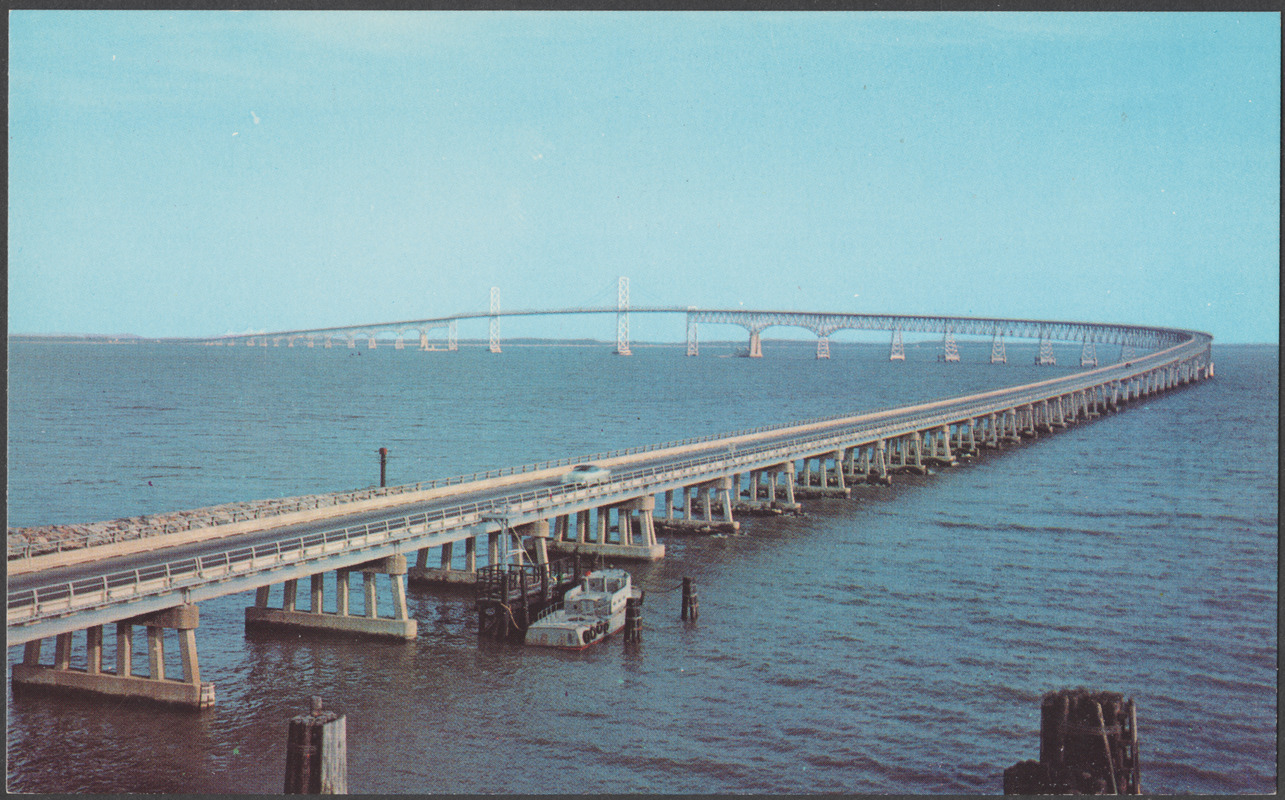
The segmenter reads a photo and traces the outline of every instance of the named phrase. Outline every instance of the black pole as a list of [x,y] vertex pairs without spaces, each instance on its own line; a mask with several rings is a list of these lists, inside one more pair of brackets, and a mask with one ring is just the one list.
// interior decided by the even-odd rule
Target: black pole
[[386,486],[386,466],[388,450],[386,447],[381,447],[378,452],[380,457],[380,487],[382,488]]

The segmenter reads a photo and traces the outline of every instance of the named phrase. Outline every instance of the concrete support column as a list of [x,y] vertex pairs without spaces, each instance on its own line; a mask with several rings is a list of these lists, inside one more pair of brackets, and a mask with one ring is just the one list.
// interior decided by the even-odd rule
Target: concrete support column
[[37,639],[26,643],[24,647],[24,651],[23,664],[32,666],[40,664],[40,659],[42,640]]
[[682,488],[683,498],[683,514],[684,518],[689,520],[692,519],[692,497],[693,487],[687,486]]
[[370,572],[363,572],[365,605],[365,618],[370,619],[377,618],[378,614],[376,573]]
[[389,578],[391,586],[393,603],[393,618],[399,620],[409,620],[409,614],[405,586],[403,576],[390,574]]
[[297,589],[297,579],[292,579],[284,582],[284,591],[283,610],[292,611],[296,609]]
[[607,536],[609,517],[609,507],[599,507],[596,511],[596,527],[594,543],[599,545],[603,545],[607,543]]
[[150,625],[146,627],[147,632],[149,655],[149,677],[154,680],[164,680],[165,676],[163,628]]
[[730,479],[725,478],[720,480],[718,487],[722,503],[723,521],[728,522],[733,522],[732,507],[733,509],[732,482]]
[[116,676],[121,677],[128,677],[132,675],[133,625],[124,621],[116,624]]
[[665,519],[670,519],[673,515],[673,490],[666,490],[663,495],[663,507],[661,516]]
[[811,459],[807,457],[803,457],[803,467],[801,479],[801,485],[805,487],[811,486],[812,482]]
[[55,639],[55,668],[65,670],[70,667],[72,636],[71,632],[70,633],[58,634]]
[[710,487],[707,485],[703,485],[699,489],[704,521],[708,522],[713,520],[712,509],[712,503]]
[[641,510],[639,514],[640,535],[642,539],[641,544],[648,547],[654,547],[657,543],[654,522],[654,512],[651,510]]
[[881,481],[887,481],[887,473],[886,442],[883,438],[876,441],[875,449],[874,466]]
[[180,653],[182,660],[184,681],[199,686],[201,682],[195,635],[195,629],[178,630],[180,649]]
[[87,628],[87,673],[92,674],[98,674],[102,673],[103,639],[103,626],[99,625]]
[[794,467],[793,462],[787,462],[783,473],[785,476],[785,483],[786,501],[790,506],[794,506],[796,502],[794,490]]
[[[466,570],[472,573],[476,573],[477,569],[477,537],[473,536],[465,539],[465,554]],[[564,526],[567,518],[563,517]]]
[[577,512],[576,519],[576,527],[577,531],[576,540],[579,543],[584,543],[588,541],[589,535],[590,515],[588,510]]
[[445,542],[441,547],[440,568],[444,570],[451,568],[453,553],[453,542]]
[[750,477],[748,494],[748,498],[751,503],[757,502],[760,489],[760,483],[763,472],[759,470],[750,471]]
[[939,445],[941,452],[940,457],[946,460],[952,460],[952,456],[950,448],[950,431],[948,425],[943,425],[939,430]]
[[256,599],[255,603],[256,607],[263,608],[268,607],[270,587],[268,586],[264,586],[256,588]]
[[311,613],[318,614],[322,613],[324,573],[319,573],[314,575],[310,576],[310,609]]
[[350,616],[350,572],[347,570],[336,570],[336,613],[341,616]]
[[631,519],[631,512],[626,508],[622,506],[616,508],[618,540],[620,544],[628,546],[633,544],[632,540]]
[[775,469],[768,472],[769,479],[767,488],[768,492],[768,499],[769,503],[776,503],[776,491],[779,472]]
[[493,565],[498,564],[500,560],[499,545],[500,533],[494,531],[488,533],[488,565]]
[[751,330],[749,340],[749,357],[754,358],[762,358],[760,332]]
[[424,547],[426,548],[420,548],[417,552],[416,565],[417,569],[428,569],[428,557],[430,548]]
[[839,488],[845,488],[844,470],[845,454],[843,449],[838,449],[831,455],[834,463],[834,478],[835,486]]

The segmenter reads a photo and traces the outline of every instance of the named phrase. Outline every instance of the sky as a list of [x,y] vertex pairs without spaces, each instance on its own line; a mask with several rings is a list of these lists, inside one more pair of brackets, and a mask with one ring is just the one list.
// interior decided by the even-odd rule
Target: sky
[[[1220,342],[1277,342],[1279,329],[1280,15],[1272,13],[359,12],[14,10],[9,15],[8,329],[12,333],[130,333],[146,336],[198,336],[350,325],[485,311],[494,285],[505,309],[615,305],[618,275],[630,277],[631,304],[1031,318],[1170,326],[1208,331]],[[505,334],[615,337],[614,318],[506,321]],[[683,340],[683,323],[634,317],[634,338]],[[486,337],[483,322],[460,324],[460,337]]]

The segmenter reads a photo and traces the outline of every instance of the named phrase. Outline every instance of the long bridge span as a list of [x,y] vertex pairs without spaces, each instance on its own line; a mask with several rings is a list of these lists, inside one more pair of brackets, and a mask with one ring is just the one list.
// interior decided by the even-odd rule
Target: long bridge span
[[[614,307],[500,310],[498,288],[492,287],[490,310],[429,318],[332,327],[228,335],[194,340],[202,344],[218,346],[278,346],[333,347],[336,340],[354,349],[360,340],[373,350],[380,339],[393,339],[393,347],[404,350],[407,340],[414,341],[420,350],[457,350],[459,321],[489,319],[489,351],[501,353],[500,320],[505,317],[615,315],[616,353],[630,356],[629,315],[682,315],[685,319],[687,356],[699,355],[699,325],[735,325],[747,330],[748,339],[747,356],[761,358],[761,334],[770,327],[790,327],[808,330],[817,336],[817,358],[829,358],[829,337],[841,330],[888,332],[891,336],[890,359],[904,358],[903,333],[942,334],[942,361],[959,361],[955,336],[989,336],[992,340],[991,361],[1006,361],[1005,337],[1040,340],[1039,363],[1056,363],[1050,346],[1053,341],[1081,344],[1081,365],[1097,365],[1096,345],[1118,344],[1125,354],[1142,349],[1157,349],[1181,342],[1183,331],[1149,326],[1001,318],[732,309],[705,309],[694,307],[629,307],[628,279],[621,277],[618,304]],[[446,342],[429,338],[434,331],[446,331]]]
[[[406,604],[405,580],[474,581],[478,573],[515,570],[504,591],[524,614],[532,592],[547,599],[553,569],[550,552],[595,558],[655,560],[665,555],[656,528],[735,528],[734,512],[795,509],[801,496],[846,494],[853,483],[887,484],[897,472],[924,472],[929,465],[947,466],[984,449],[996,449],[1124,409],[1134,401],[1213,377],[1210,335],[1179,329],[1067,322],[682,309],[692,319],[748,325],[793,324],[831,333],[837,325],[868,324],[871,328],[1070,338],[1153,350],[1115,363],[1033,383],[869,413],[859,413],[498,470],[489,473],[380,490],[374,497],[346,504],[289,508],[275,516],[226,522],[193,523],[163,535],[51,553],[9,545],[8,645],[24,647],[22,663],[13,666],[13,684],[141,697],[199,707],[214,704],[214,687],[200,679],[195,634],[202,600],[255,590],[255,605],[246,609],[246,624],[409,639],[418,632]],[[610,468],[610,479],[592,486],[561,484],[570,464],[584,460]],[[166,675],[164,651],[165,630],[177,630],[183,675]],[[134,628],[146,627],[149,671],[143,676],[132,672]],[[115,625],[115,670],[103,662],[106,625]],[[352,573],[363,573],[360,613],[350,594]],[[310,580],[308,608],[297,603],[298,581]],[[453,547],[463,542],[465,569],[453,569]],[[85,667],[72,667],[72,648],[84,648]],[[43,641],[53,639],[52,662],[44,658]],[[600,308],[580,310],[524,313],[605,313]],[[272,587],[279,585],[279,605],[272,605]],[[528,551],[534,564],[518,563]]]

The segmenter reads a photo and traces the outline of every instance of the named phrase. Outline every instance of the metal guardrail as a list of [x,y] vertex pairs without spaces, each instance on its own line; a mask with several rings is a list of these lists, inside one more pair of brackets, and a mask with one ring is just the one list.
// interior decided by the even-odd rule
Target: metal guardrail
[[[512,467],[507,467],[396,486],[344,491],[326,495],[332,502],[325,504],[318,498],[283,501],[267,508],[220,512],[210,510],[197,519],[190,519],[184,524],[162,524],[153,529],[162,534],[172,533],[277,516],[322,507],[337,507],[365,500],[444,488],[501,477],[506,477],[583,463],[617,458],[739,437],[748,436],[850,418],[851,413],[814,417],[782,424],[765,425],[733,432],[726,432],[601,452],[583,456],[559,458]],[[66,536],[49,543],[8,544],[7,559],[13,560],[60,552],[64,549],[83,549],[89,540],[99,540],[104,544],[146,537],[125,537],[117,531],[110,534],[103,532]],[[228,522],[212,522],[213,518],[220,515],[229,516]],[[896,406],[885,406],[866,413],[895,410]]]
[[[146,568],[8,593],[8,620],[10,625],[188,588],[237,574],[257,571],[261,558],[271,565],[325,558],[370,545],[372,536],[380,534],[383,543],[427,536],[435,526],[437,532],[473,525],[496,513],[524,515],[599,497],[646,494],[667,483],[694,484],[843,447],[856,446],[979,417],[1124,380],[1201,355],[1208,342],[1191,341],[1123,365],[1114,365],[1027,385],[844,418],[852,424],[749,446],[730,446],[727,450],[660,466],[647,467],[613,475],[611,482],[583,488],[549,487],[372,523],[329,530],[264,544],[235,548],[211,555],[181,559]],[[798,427],[794,425],[769,427],[769,431]]]

